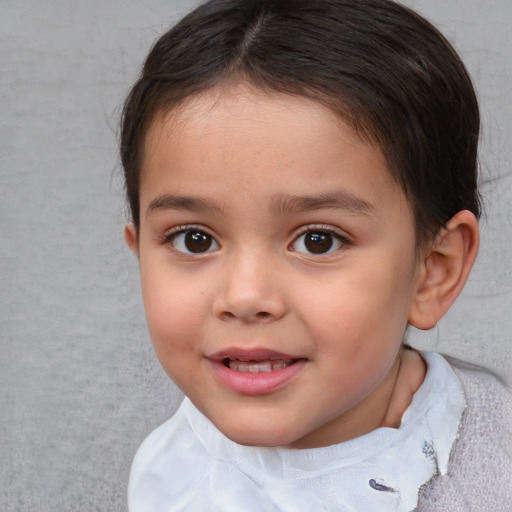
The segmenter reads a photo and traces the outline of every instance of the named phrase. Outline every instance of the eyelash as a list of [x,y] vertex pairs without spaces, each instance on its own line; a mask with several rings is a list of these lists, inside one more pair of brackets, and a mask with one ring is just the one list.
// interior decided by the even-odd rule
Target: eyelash
[[[324,257],[345,247],[351,244],[349,239],[331,227],[324,225],[305,225],[294,236],[294,238],[289,247],[291,251],[310,256]],[[165,245],[170,245],[173,250],[180,254],[199,256],[212,252],[211,245],[214,244],[213,250],[218,250],[219,244],[213,235],[205,227],[198,225],[181,225],[173,228],[164,234],[161,241]],[[292,248],[300,239],[300,238],[309,233],[313,234],[326,235],[331,237],[340,245],[332,250],[331,244],[325,252],[302,251]],[[184,235],[195,232],[203,234],[210,238],[210,242],[206,247],[206,249],[195,252],[191,250],[183,250],[174,246],[175,241],[179,235]],[[319,246],[320,250],[323,247]]]
[[192,251],[188,252],[180,249],[174,246],[173,242],[177,239],[179,235],[185,235],[188,233],[201,233],[209,237],[210,237],[212,243],[216,246],[214,249],[218,249],[219,245],[214,236],[203,226],[190,224],[192,225],[185,225],[177,226],[166,232],[162,238],[162,243],[165,245],[170,245],[172,249],[179,254],[199,256],[211,252],[210,245],[203,251],[194,252]]
[[[308,252],[304,253],[313,256],[324,257],[346,247],[351,245],[351,242],[347,236],[347,235],[341,233],[329,226],[325,225],[306,225],[299,230],[295,235],[293,241],[290,245],[290,247],[296,243],[303,236],[309,233],[322,234],[329,235],[341,245],[337,248],[331,251],[330,248],[327,252],[319,253]],[[293,251],[297,253],[301,251]]]

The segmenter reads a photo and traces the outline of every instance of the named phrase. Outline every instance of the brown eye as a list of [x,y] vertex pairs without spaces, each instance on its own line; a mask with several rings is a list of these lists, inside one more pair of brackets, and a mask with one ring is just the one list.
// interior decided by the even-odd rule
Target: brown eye
[[200,232],[188,232],[185,234],[185,238],[184,242],[187,249],[191,252],[198,253],[207,251],[211,247],[212,243],[212,238],[204,233]]
[[314,254],[320,254],[328,252],[332,248],[333,242],[332,235],[327,233],[320,233],[310,232],[305,234],[304,241],[304,245],[308,251]]
[[181,252],[188,254],[199,254],[218,249],[218,244],[211,235],[199,230],[186,230],[178,233],[172,236],[171,241],[174,248]]
[[292,245],[293,250],[301,253],[317,255],[323,255],[334,251],[342,247],[347,242],[340,235],[326,231],[322,231],[308,231],[297,238]]

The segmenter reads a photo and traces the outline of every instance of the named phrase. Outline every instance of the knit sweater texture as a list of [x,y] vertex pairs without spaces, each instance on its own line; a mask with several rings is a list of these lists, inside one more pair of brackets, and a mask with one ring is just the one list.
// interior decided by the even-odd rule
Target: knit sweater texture
[[447,475],[435,475],[421,490],[417,512],[512,512],[512,409],[510,391],[498,378],[485,369],[445,356],[462,384],[467,404],[459,429],[458,437],[452,448]]

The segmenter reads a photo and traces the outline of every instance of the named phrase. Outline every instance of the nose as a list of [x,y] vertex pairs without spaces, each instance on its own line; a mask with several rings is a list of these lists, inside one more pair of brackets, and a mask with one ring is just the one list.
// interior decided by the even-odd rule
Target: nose
[[225,321],[239,321],[245,323],[262,323],[274,321],[282,317],[286,311],[286,303],[279,289],[277,272],[269,257],[261,252],[248,254],[249,250],[235,256],[227,261],[219,289],[213,304],[214,314],[219,318]]

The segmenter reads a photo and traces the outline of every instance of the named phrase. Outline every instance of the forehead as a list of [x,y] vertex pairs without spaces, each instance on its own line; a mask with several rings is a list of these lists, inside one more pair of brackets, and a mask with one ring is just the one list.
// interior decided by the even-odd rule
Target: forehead
[[[189,141],[200,138],[205,149],[210,141],[214,141],[217,146],[222,142],[235,150],[237,140],[245,137],[247,142],[264,142],[266,149],[291,144],[307,131],[310,138],[315,130],[318,135],[343,129],[353,142],[362,143],[356,133],[350,130],[344,121],[318,102],[301,96],[280,93],[260,89],[246,82],[231,84],[223,84],[200,94],[188,98],[169,111],[159,113],[149,128],[145,141],[145,155],[151,156],[156,144]],[[280,129],[282,137],[275,137]],[[249,132],[253,136],[247,139]],[[276,129],[269,130],[270,126]]]
[[269,198],[277,193],[302,196],[306,193],[317,195],[341,188],[365,202],[386,208],[386,204],[407,203],[388,169],[386,161],[379,147],[363,139],[343,120],[321,104],[305,97],[264,91],[243,83],[213,89],[189,99],[178,107],[156,118],[147,133],[141,179],[141,203],[163,191],[175,193],[207,191],[227,200],[257,193]]

